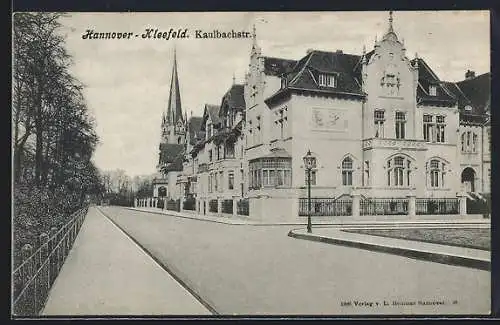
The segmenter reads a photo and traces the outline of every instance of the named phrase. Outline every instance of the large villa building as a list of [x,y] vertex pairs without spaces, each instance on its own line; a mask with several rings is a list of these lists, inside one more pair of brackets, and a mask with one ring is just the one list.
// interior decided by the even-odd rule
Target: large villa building
[[[459,198],[465,196],[470,200],[483,200],[490,192],[490,72],[476,76],[473,71],[466,71],[464,80],[457,82],[441,81],[425,60],[416,54],[411,59],[393,28],[392,11],[385,34],[372,48],[356,55],[335,51],[309,50],[304,57],[294,60],[265,56],[258,45],[254,28],[248,71],[243,85],[233,83],[218,103],[205,104],[202,117],[188,117],[182,110],[175,53],[167,113],[163,117],[158,170],[161,176],[155,179],[154,196],[169,201],[178,200],[183,208],[202,214],[242,214],[258,219],[289,220],[306,214],[307,180],[302,157],[310,150],[316,159],[316,167],[311,173],[311,190],[314,204],[312,213],[318,215],[380,214],[380,208],[383,213],[425,214],[433,200],[441,205],[428,213],[459,213]],[[373,203],[374,207],[365,211]]]

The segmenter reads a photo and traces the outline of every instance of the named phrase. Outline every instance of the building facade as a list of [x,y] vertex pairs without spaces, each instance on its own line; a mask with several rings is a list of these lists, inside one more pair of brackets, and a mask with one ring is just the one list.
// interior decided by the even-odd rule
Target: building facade
[[311,172],[312,197],[333,200],[352,200],[353,194],[364,200],[391,198],[454,199],[463,192],[473,200],[481,200],[490,190],[490,73],[477,76],[468,70],[465,79],[459,82],[441,81],[424,59],[415,54],[412,59],[407,57],[405,46],[394,31],[391,11],[385,36],[375,42],[372,49],[359,54],[310,50],[299,61],[264,56],[258,44],[254,27],[249,66],[244,85],[233,84],[223,97],[220,105],[206,105],[200,123],[189,128],[198,128],[187,141],[178,137],[189,133],[183,119],[170,121],[176,126],[165,142],[170,145],[186,144],[183,150],[184,164],[176,185],[190,183],[189,191],[180,186],[176,196],[196,198],[195,209],[198,213],[234,213],[244,201],[251,217],[260,219],[289,220],[301,214],[300,201],[307,196],[306,172],[303,165],[303,156],[310,150],[318,162]]

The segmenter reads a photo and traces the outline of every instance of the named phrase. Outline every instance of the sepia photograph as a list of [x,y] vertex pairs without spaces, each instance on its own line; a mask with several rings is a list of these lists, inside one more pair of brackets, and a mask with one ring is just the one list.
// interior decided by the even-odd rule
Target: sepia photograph
[[325,317],[487,315],[491,314],[491,132],[490,11],[458,11],[385,11],[259,12],[13,12],[12,17],[12,174],[11,318],[68,317],[188,317],[321,316]]

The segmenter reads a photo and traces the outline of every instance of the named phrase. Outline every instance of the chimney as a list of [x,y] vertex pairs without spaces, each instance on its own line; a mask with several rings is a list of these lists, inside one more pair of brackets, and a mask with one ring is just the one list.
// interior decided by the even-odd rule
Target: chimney
[[466,73],[465,74],[465,79],[467,80],[471,79],[475,77],[475,72],[468,69]]
[[306,52],[306,54],[308,54],[314,51],[312,48],[309,48]]
[[343,54],[343,51],[341,50],[336,50],[335,54],[336,53],[339,54]]

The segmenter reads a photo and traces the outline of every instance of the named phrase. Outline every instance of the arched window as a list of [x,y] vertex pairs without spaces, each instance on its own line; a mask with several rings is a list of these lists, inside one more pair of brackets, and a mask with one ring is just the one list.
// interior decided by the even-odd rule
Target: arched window
[[462,152],[464,152],[466,147],[465,138],[465,133],[466,132],[462,133],[461,138],[461,148]]
[[431,188],[440,188],[444,187],[445,182],[446,168],[446,163],[443,162],[438,159],[432,159],[428,165],[427,164],[428,169],[428,173],[430,177],[430,181],[429,183]]
[[411,169],[412,165],[411,160],[403,156],[397,156],[387,161],[387,182],[388,186],[394,186],[398,187],[409,186],[411,185]]
[[342,162],[342,184],[345,186],[352,186],[353,168],[353,161],[350,157],[346,157]]

